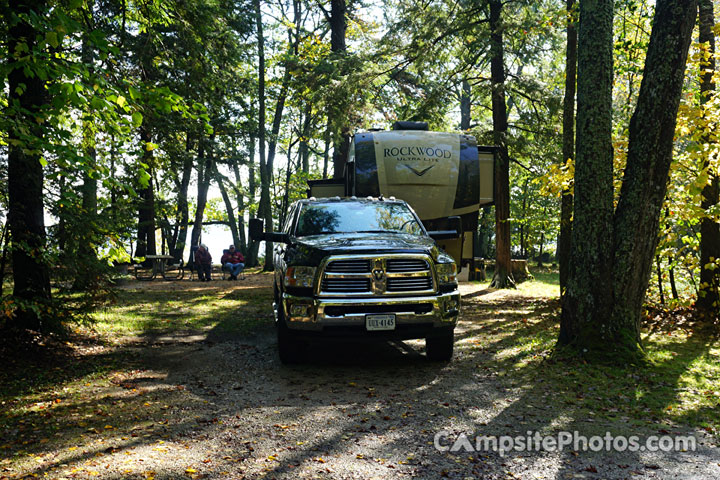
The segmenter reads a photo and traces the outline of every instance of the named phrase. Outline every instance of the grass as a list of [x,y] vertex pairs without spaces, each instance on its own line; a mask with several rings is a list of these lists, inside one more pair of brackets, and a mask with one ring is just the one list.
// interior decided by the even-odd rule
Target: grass
[[[555,298],[559,297],[559,278],[557,269],[543,268],[531,268],[532,280],[521,282],[516,285],[517,292],[524,296],[532,297]],[[483,281],[473,282],[485,288],[489,288],[493,273],[492,267],[486,271],[486,280]]]
[[155,334],[164,332],[221,330],[229,332],[248,333],[263,324],[268,324],[271,293],[267,288],[231,289],[223,281],[220,289],[204,290],[135,290],[121,291],[115,303],[100,310],[93,316],[96,322],[93,327],[95,331],[106,336],[123,335]]
[[[556,271],[533,272],[535,279],[519,284],[516,293],[529,298],[524,302],[506,302],[479,319],[484,327],[481,334],[470,338],[476,347],[492,354],[495,367],[505,375],[509,382],[532,390],[534,397],[553,398],[552,405],[573,412],[574,418],[596,418],[610,421],[622,419],[639,424],[681,424],[703,429],[720,438],[720,340],[686,325],[677,329],[678,322],[670,316],[664,325],[644,325],[642,335],[646,356],[646,364],[614,366],[588,364],[579,358],[554,351],[559,328],[558,279]],[[484,300],[480,297],[472,300],[471,311],[481,312]]]

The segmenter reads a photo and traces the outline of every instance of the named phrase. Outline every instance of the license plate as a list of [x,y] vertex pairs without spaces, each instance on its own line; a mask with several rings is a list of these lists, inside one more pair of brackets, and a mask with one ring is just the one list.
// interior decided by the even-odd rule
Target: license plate
[[366,328],[368,331],[372,331],[395,330],[395,314],[379,314],[377,315],[366,315]]

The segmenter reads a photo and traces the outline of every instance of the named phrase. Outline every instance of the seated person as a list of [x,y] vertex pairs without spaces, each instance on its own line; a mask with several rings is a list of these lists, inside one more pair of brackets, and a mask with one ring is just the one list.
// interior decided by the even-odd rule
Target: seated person
[[237,251],[234,245],[230,245],[228,250],[224,254],[221,259],[221,263],[230,273],[229,280],[237,280],[238,275],[244,269],[244,257],[240,251]]
[[195,253],[194,257],[195,267],[198,273],[198,277],[200,281],[211,281],[212,257],[208,250],[207,246],[205,244],[201,244]]

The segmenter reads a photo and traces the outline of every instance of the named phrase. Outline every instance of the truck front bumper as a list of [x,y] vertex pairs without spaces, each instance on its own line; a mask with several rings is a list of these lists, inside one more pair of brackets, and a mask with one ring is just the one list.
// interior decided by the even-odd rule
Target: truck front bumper
[[[409,339],[425,337],[434,333],[454,328],[457,322],[460,308],[460,293],[457,290],[435,296],[376,298],[323,298],[305,297],[283,294],[280,305],[275,305],[277,315],[281,309],[288,328],[299,333],[318,334],[325,336],[378,336]],[[365,326],[366,316],[374,314],[395,314],[396,330],[379,332],[367,332]]]

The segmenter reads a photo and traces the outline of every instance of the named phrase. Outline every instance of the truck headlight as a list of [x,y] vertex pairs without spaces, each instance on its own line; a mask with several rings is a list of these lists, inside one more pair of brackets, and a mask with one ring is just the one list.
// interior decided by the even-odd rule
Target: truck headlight
[[285,287],[312,287],[313,285],[316,271],[316,267],[304,266],[291,266],[285,271],[284,282]]
[[441,285],[444,284],[450,284],[457,285],[457,267],[455,263],[441,263],[436,265],[436,271],[438,275],[438,281]]

